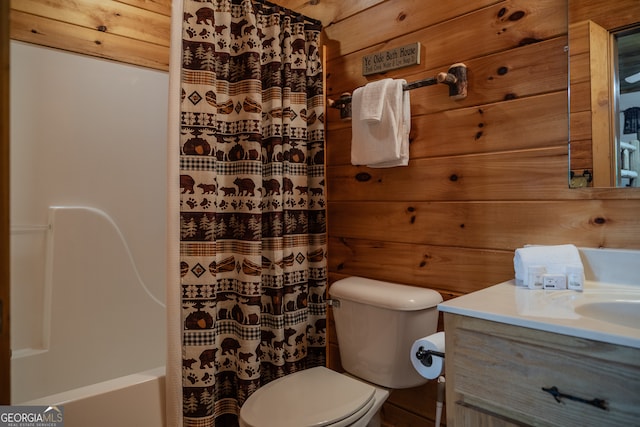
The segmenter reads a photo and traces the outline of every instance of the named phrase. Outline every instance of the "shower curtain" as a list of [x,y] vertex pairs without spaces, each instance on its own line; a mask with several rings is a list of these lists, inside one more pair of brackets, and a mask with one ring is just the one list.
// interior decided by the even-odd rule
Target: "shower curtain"
[[274,379],[307,368],[325,364],[325,341],[326,313],[324,298],[327,283],[324,155],[323,72],[319,47],[320,25],[275,5],[247,0],[217,0],[210,2],[184,0],[182,14],[180,129],[180,265],[181,287],[183,424],[187,426],[236,426],[240,406],[256,389]]

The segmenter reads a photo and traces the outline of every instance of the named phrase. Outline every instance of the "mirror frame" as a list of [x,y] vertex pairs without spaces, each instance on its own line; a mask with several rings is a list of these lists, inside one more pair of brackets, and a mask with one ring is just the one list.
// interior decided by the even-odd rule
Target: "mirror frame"
[[[612,60],[609,45],[612,33],[638,23],[640,15],[640,3],[636,0],[568,0],[569,36],[569,124],[569,160],[570,188],[593,187],[616,187],[616,178],[613,174],[612,164],[615,159],[611,156],[615,140],[615,101],[612,82],[613,74]],[[598,52],[595,56],[592,51]]]

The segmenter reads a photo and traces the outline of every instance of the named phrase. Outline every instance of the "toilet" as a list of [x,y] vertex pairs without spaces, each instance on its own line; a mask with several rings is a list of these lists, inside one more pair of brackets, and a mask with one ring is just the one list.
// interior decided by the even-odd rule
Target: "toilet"
[[329,291],[332,301],[334,318],[342,365],[346,372],[339,373],[324,367],[311,368],[275,380],[260,388],[247,399],[240,411],[240,427],[314,427],[327,426],[336,427],[351,426],[355,427],[378,426],[380,422],[378,412],[392,389],[416,387],[428,381],[416,372],[411,363],[410,354],[412,344],[417,339],[436,332],[438,316],[437,304],[443,301],[441,295],[434,290],[379,281],[358,277],[350,277],[334,282]]

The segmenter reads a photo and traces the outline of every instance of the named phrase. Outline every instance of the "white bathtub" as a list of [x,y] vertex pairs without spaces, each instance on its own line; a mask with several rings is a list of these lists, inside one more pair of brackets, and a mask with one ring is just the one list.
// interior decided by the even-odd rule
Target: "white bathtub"
[[31,405],[62,406],[64,411],[64,427],[162,427],[166,425],[165,416],[165,367],[160,367],[151,370],[126,376],[30,401],[23,404]]

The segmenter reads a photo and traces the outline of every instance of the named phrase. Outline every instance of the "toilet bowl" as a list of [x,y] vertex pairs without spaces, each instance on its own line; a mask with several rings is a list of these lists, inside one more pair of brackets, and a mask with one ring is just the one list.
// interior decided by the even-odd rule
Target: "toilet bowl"
[[311,427],[332,426],[374,427],[379,425],[379,410],[392,389],[413,387],[423,384],[427,381],[415,371],[409,357],[411,346],[416,339],[434,333],[437,328],[437,304],[443,301],[441,295],[434,290],[379,281],[357,277],[350,277],[331,284],[329,292],[333,301],[333,312],[342,365],[346,372],[339,373],[324,367],[317,367],[294,373],[271,382],[254,392],[242,406],[239,419],[241,427]]
[[243,405],[240,415],[240,427],[301,427],[322,426],[341,427],[345,426],[364,427],[370,423],[388,396],[389,391],[324,367],[315,367],[286,376],[271,382],[256,391]]

